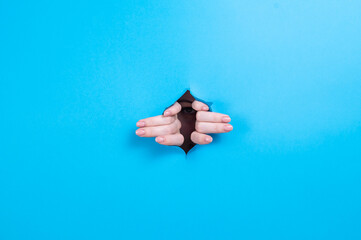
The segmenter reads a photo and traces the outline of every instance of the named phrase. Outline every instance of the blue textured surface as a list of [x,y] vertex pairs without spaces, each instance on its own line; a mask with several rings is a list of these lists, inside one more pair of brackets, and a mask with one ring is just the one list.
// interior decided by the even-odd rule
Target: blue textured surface
[[[208,239],[361,239],[361,1],[211,1],[169,1],[85,1],[31,2],[0,1],[0,239]],[[152,140],[135,137],[135,124],[138,119],[160,114],[188,88],[197,97],[213,103],[212,110],[231,115],[234,132],[216,137],[212,145],[195,147],[186,157],[180,148],[160,146]]]

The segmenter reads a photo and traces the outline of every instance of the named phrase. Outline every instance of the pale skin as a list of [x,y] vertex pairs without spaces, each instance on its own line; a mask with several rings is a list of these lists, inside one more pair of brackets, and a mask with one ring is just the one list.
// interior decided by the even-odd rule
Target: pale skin
[[[135,125],[140,128],[136,130],[136,134],[141,137],[155,137],[156,142],[163,145],[176,146],[180,146],[184,143],[184,138],[182,134],[180,134],[181,122],[177,119],[177,114],[181,111],[182,107],[180,103],[176,102],[170,107],[164,111],[163,115],[148,118],[139,120]],[[232,131],[233,127],[230,123],[231,119],[228,115],[214,112],[209,112],[209,107],[204,103],[195,100],[192,104],[192,108],[197,111],[196,116],[195,128],[196,130],[192,132],[191,137],[193,143],[203,145],[213,142],[213,138],[207,134],[214,133],[224,133]]]

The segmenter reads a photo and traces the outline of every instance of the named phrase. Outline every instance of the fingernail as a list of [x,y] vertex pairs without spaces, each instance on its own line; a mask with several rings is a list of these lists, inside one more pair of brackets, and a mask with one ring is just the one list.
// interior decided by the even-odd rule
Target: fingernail
[[210,142],[208,143],[212,142],[212,138],[210,137],[206,137],[205,141],[206,139],[206,142]]
[[228,124],[229,125],[225,125],[224,128],[226,131],[231,131],[233,128],[233,126]]
[[140,121],[136,123],[136,126],[139,127],[144,127],[145,126],[145,122],[141,121]]
[[207,111],[208,109],[208,107],[207,106],[203,106],[202,109],[202,110]]
[[170,115],[170,111],[165,111],[164,114],[164,116],[169,116]]
[[222,120],[224,122],[230,122],[231,120],[231,118],[229,117],[223,117]]
[[138,129],[136,132],[137,135],[140,136],[145,134],[145,131],[142,129]]
[[159,143],[165,142],[164,141],[164,137],[156,137],[155,141]]

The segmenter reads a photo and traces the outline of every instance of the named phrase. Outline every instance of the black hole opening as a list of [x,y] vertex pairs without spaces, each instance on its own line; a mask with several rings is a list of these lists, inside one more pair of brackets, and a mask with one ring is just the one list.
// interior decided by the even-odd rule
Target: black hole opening
[[196,144],[191,141],[191,135],[194,130],[195,132],[196,113],[198,112],[192,108],[192,103],[196,100],[192,95],[188,89],[177,101],[182,107],[182,109],[177,115],[177,116],[180,121],[182,126],[181,125],[180,133],[183,135],[184,139],[184,143],[180,146],[184,151],[187,154]]

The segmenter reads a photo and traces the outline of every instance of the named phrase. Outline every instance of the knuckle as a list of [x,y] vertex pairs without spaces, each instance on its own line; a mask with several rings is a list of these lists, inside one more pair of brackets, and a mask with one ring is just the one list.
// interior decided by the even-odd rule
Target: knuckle
[[171,125],[167,126],[167,132],[168,134],[172,134],[178,131],[177,124],[176,122],[172,123]]
[[195,127],[198,132],[203,132],[204,128],[203,124],[200,122],[196,122],[196,123]]
[[180,138],[182,144],[184,141],[184,136],[181,134],[179,134],[179,138]]
[[181,106],[178,102],[176,106],[177,111],[180,111],[182,107]]
[[184,139],[183,135],[179,134],[177,134],[174,141],[173,145],[178,145],[179,146],[183,144],[184,140]]
[[191,137],[191,141],[196,142],[197,142],[197,136],[196,132],[192,132]]
[[171,125],[169,125],[165,127],[165,135],[171,134],[173,130],[173,126]]
[[195,105],[198,110],[199,108],[200,110],[201,106],[200,102],[196,102]]
[[199,120],[203,117],[202,116],[203,112],[199,111],[197,111],[196,115],[196,119]]
[[165,117],[165,122],[166,124],[170,124],[174,122],[175,118],[173,116],[171,117]]
[[196,121],[195,126],[196,131],[200,132],[198,131],[200,131],[199,122],[197,122]]
[[176,124],[176,128],[178,131],[181,127],[181,123],[180,120],[177,119],[175,123]]

